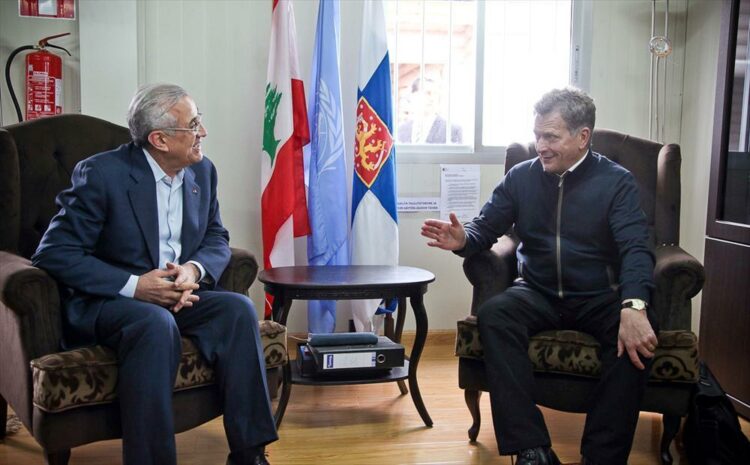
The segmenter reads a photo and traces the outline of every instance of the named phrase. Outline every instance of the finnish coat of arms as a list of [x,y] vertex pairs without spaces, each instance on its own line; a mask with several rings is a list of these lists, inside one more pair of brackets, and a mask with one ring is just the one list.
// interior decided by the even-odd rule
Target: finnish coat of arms
[[357,107],[355,158],[354,171],[367,187],[371,187],[390,155],[393,143],[392,137],[387,125],[383,122],[364,97],[360,97]]

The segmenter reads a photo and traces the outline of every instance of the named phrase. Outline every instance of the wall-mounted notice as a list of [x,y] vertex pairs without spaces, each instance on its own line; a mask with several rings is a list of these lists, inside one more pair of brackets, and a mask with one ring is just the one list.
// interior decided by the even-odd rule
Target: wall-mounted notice
[[480,165],[464,165],[446,164],[441,166],[441,179],[440,218],[447,221],[450,212],[454,212],[460,221],[464,222],[472,219],[479,213]]
[[397,209],[399,213],[439,211],[439,198],[435,197],[409,197],[405,198],[399,198],[397,204]]
[[58,18],[59,19],[75,19],[75,0],[18,0],[19,4],[19,16],[30,17]]

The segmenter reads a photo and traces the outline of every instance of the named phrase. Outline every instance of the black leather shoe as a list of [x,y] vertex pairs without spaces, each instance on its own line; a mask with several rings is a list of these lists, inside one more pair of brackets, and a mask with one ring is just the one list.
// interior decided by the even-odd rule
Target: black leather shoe
[[265,454],[261,454],[254,459],[253,465],[270,465],[270,464],[267,459]]
[[264,447],[254,447],[243,449],[239,451],[231,452],[227,458],[226,465],[270,465],[267,459],[267,454]]
[[536,447],[538,448],[528,449],[520,451],[517,457],[516,465],[561,465],[560,461],[554,452],[550,447]]

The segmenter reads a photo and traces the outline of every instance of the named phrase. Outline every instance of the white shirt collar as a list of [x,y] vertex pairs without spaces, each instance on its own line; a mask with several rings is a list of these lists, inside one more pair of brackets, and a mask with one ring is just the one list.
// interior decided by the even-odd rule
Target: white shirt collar
[[151,169],[155,180],[157,183],[166,177],[170,182],[175,181],[182,181],[184,174],[184,170],[178,171],[174,179],[171,179],[163,170],[158,164],[151,154],[144,148],[141,148]]
[[584,160],[587,156],[589,152],[587,149],[587,151],[583,157],[582,157],[573,165],[566,171],[568,172],[573,172]]

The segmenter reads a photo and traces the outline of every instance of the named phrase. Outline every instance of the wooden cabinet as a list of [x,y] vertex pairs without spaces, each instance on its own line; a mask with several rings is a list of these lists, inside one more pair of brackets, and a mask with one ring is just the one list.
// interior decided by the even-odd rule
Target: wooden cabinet
[[724,0],[719,56],[714,134],[713,139],[705,254],[704,261],[706,276],[702,302],[699,345],[700,355],[714,373],[743,416],[750,418],[750,0]]
[[750,245],[739,244],[707,237],[705,253],[705,270],[707,279],[704,287],[701,317],[700,342],[700,356],[708,365],[728,394],[736,400],[735,404],[745,417],[750,417],[750,327]]

